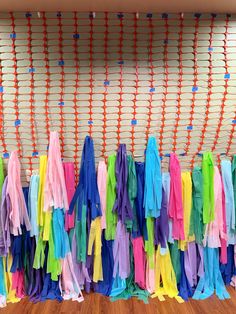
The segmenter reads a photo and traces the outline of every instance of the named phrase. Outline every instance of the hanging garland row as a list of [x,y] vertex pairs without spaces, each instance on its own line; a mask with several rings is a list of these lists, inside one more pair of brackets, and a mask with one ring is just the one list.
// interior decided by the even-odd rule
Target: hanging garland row
[[108,162],[100,161],[96,172],[93,141],[91,137],[86,136],[83,148],[79,182],[75,190],[74,166],[73,162],[62,162],[59,141],[57,132],[51,132],[48,156],[40,156],[39,172],[31,176],[29,187],[22,188],[20,176],[21,170],[17,152],[12,152],[8,164],[8,175],[4,177],[3,162],[0,162],[0,193],[1,197],[0,218],[0,307],[6,306],[6,302],[19,302],[25,295],[34,302],[50,299],[84,301],[81,290],[98,292],[110,297],[112,301],[119,299],[126,299],[135,296],[147,303],[149,297],[157,297],[163,301],[165,295],[182,302],[190,297],[194,299],[204,299],[215,293],[221,299],[230,298],[225,285],[236,285],[235,269],[236,251],[236,201],[236,156],[231,160],[221,160],[221,171],[214,164],[211,152],[204,153],[201,167],[197,166],[191,172],[181,172],[181,166],[175,153],[170,154],[169,172],[162,173],[161,162],[154,137],[149,137],[144,162],[135,162],[131,156],[127,154],[125,144],[120,144],[117,153],[108,157]]

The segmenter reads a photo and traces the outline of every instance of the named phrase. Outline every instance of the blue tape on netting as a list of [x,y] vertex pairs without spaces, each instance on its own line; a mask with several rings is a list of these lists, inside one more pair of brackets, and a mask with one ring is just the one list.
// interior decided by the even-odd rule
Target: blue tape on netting
[[104,82],[105,87],[106,86],[110,85],[110,81],[106,80]]
[[64,61],[65,60],[59,60],[58,63],[59,66],[63,66],[65,64]]
[[230,73],[225,73],[224,78],[225,79],[230,79]]
[[26,18],[28,18],[32,16],[33,15],[29,12],[28,11],[25,15]]
[[151,87],[149,91],[151,92],[154,92],[155,90],[155,88],[153,87],[152,88]]
[[75,39],[79,39],[80,38],[80,34],[73,34],[73,38]]
[[146,17],[148,18],[152,18],[152,13],[147,13]]
[[18,126],[21,125],[21,121],[22,120],[18,119],[16,120],[15,120],[14,124],[16,125],[14,126]]
[[91,125],[93,124],[93,121],[92,120],[88,120],[88,124]]
[[3,93],[4,89],[4,87],[2,86],[0,86],[0,93]]
[[120,65],[124,64],[124,61],[122,60],[118,61],[117,63]]
[[192,130],[193,128],[193,126],[192,125],[188,125],[187,128],[187,130]]
[[201,17],[201,13],[196,13],[195,12],[194,17],[199,18]]
[[3,158],[9,158],[9,156],[10,156],[8,152],[7,152],[3,154]]
[[11,33],[10,36],[11,39],[15,39],[16,37],[16,33]]
[[197,86],[193,86],[192,88],[192,92],[194,92],[198,91],[198,87]]
[[59,102],[58,105],[60,106],[64,106],[64,102]]
[[204,155],[201,153],[197,153],[197,156],[202,157]]
[[163,19],[167,19],[168,18],[168,14],[167,13],[163,13],[162,16]]
[[131,122],[132,125],[137,125],[137,120],[136,119],[132,119]]
[[186,152],[182,153],[180,153],[179,156],[186,156]]
[[233,119],[232,122],[232,124],[236,124],[236,119]]
[[213,47],[208,47],[208,51],[211,52],[213,51]]
[[170,153],[167,153],[163,156],[167,157],[170,157]]
[[34,73],[35,72],[35,68],[31,67],[33,68],[29,68],[28,71],[30,73]]
[[38,151],[34,151],[32,154],[33,157],[38,156],[39,152],[38,154]]

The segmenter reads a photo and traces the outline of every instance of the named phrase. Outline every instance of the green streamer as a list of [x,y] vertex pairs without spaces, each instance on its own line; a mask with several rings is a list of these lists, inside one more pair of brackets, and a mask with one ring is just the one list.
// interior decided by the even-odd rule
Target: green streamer
[[203,154],[202,166],[203,186],[203,220],[204,224],[206,224],[214,220],[214,166],[212,154],[211,152],[206,152],[204,153]]
[[137,218],[135,206],[135,199],[137,195],[137,179],[136,174],[135,163],[132,157],[133,156],[127,156],[128,164],[128,180],[127,185],[128,191],[128,195],[130,202],[133,214],[133,220],[127,220],[126,223],[126,228],[131,230],[132,228],[134,232],[137,232]]
[[193,170],[192,175],[192,210],[190,224],[190,235],[195,235],[195,239],[196,243],[201,244],[204,237],[204,233],[205,229],[203,222],[203,179],[202,172],[200,167],[196,166]]
[[117,218],[117,214],[113,212],[113,209],[116,198],[116,177],[115,173],[116,159],[116,155],[114,154],[108,157],[107,185],[106,206],[106,222],[105,239],[108,240],[114,240],[115,238],[116,232]]
[[178,242],[176,239],[173,244],[169,244],[170,253],[171,257],[172,264],[175,272],[176,278],[177,285],[180,282],[181,274],[180,254],[180,250],[178,248]]

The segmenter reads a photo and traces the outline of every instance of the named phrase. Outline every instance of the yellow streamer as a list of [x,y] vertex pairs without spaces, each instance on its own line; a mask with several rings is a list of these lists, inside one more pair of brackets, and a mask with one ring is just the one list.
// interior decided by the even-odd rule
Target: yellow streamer
[[93,244],[94,242],[94,265],[93,280],[94,282],[98,282],[99,280],[103,280],[102,260],[101,253],[101,249],[102,245],[101,240],[101,217],[98,217],[92,221],[91,224],[89,237],[88,248],[88,255],[92,255],[92,250]]

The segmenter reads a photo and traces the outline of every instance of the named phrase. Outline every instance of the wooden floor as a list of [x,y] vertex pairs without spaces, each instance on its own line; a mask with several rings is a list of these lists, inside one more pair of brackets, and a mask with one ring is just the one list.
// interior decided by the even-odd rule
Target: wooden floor
[[177,314],[193,314],[191,313],[208,314],[225,314],[236,313],[236,292],[231,286],[228,290],[231,296],[230,300],[221,301],[215,296],[203,301],[197,301],[191,300],[182,304],[178,304],[176,300],[166,298],[166,301],[161,302],[156,299],[151,299],[147,305],[140,301],[134,298],[126,301],[120,300],[122,301],[111,302],[108,297],[104,297],[99,294],[93,294],[85,295],[85,301],[81,303],[69,301],[64,301],[61,303],[54,301],[49,301],[33,304],[26,299],[21,300],[19,303],[14,304],[10,304],[5,308],[0,310],[0,314],[20,314],[24,313],[31,314],[53,314],[66,313],[70,314],[74,313],[91,314],[98,314],[102,313],[109,314],[150,314],[154,313],[156,314],[160,313]]

